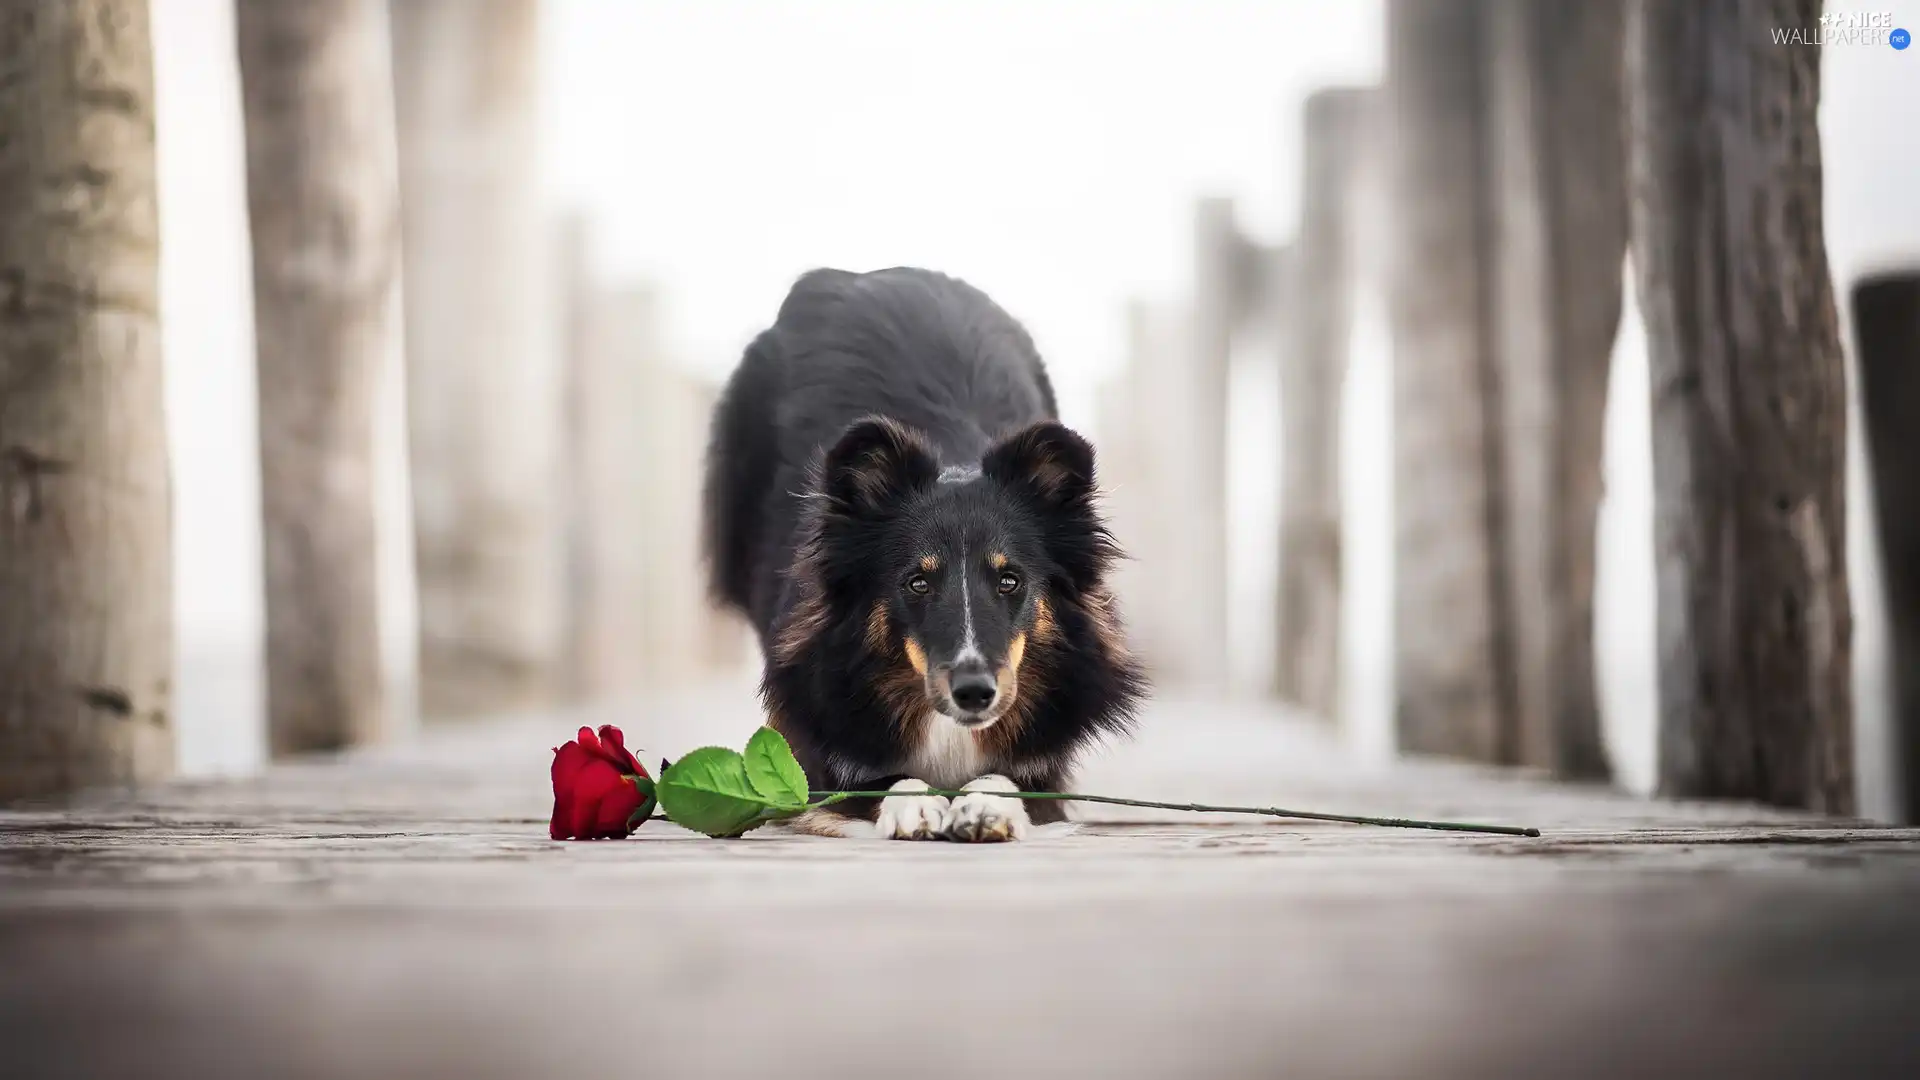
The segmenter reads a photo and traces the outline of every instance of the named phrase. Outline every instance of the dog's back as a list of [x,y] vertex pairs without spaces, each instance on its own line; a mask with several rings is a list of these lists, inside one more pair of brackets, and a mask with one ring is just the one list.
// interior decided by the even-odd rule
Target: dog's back
[[1016,321],[982,292],[958,280],[925,270],[898,268],[860,274],[834,270],[814,270],[795,282],[773,325],[750,345],[715,410],[705,482],[705,543],[715,598],[746,613],[765,645],[782,606],[783,574],[792,561],[809,469],[823,448],[857,418],[883,414],[926,435],[947,463],[976,463],[995,437],[1057,415],[1054,395],[1031,339]]

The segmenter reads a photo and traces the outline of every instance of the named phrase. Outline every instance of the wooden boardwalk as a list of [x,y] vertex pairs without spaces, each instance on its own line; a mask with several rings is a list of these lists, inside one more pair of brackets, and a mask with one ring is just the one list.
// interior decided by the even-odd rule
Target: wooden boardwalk
[[[1083,807],[1074,833],[999,847],[842,841],[757,833],[738,842],[708,841],[656,822],[628,843],[556,844],[545,839],[547,753],[580,718],[567,716],[435,730],[407,746],[282,768],[249,782],[195,784],[0,817],[0,1074],[27,1077],[916,1077],[1747,1077],[1920,1075],[1920,834],[1729,806],[1665,805],[1438,765],[1358,768],[1310,726],[1248,709],[1160,702],[1137,739],[1087,770],[1087,792],[1537,824],[1537,841]],[[740,743],[756,721],[746,693],[726,691],[617,712],[650,761],[704,742]]]

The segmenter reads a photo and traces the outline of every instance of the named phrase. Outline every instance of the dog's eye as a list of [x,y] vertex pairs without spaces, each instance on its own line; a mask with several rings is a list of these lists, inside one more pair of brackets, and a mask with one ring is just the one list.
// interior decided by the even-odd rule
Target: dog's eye
[[905,586],[908,591],[916,595],[926,595],[931,589],[931,585],[928,579],[923,575],[915,574],[907,580]]
[[998,592],[1002,595],[1010,595],[1020,587],[1020,578],[1011,572],[1003,572],[1000,576],[998,582]]

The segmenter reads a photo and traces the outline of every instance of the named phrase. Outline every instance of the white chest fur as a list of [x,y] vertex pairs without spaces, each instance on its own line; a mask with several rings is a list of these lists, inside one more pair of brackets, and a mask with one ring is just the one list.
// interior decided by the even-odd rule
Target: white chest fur
[[921,742],[905,765],[904,772],[937,788],[956,789],[988,772],[986,756],[980,752],[974,731],[965,728],[950,718],[937,713],[929,714],[923,725]]

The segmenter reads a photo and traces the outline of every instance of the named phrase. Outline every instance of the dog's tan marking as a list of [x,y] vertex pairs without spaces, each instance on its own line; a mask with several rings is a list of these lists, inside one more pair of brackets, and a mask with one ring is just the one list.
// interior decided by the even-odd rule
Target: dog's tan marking
[[919,565],[922,571],[930,573],[937,571],[940,565],[940,561],[937,555],[927,555],[920,558]]
[[791,663],[804,647],[825,628],[829,615],[826,605],[817,587],[809,586],[804,588],[802,598],[780,630],[776,639],[775,656],[782,663]]
[[876,601],[870,612],[866,627],[865,641],[874,653],[884,654],[888,651],[889,637],[889,620],[886,600],[882,599]]
[[999,761],[1011,758],[1034,707],[1046,693],[1051,671],[1049,643],[1056,628],[1043,598],[1038,603],[1038,614],[1034,629],[1016,634],[1009,648],[1008,662],[997,674],[1000,693],[1006,698],[1004,710],[996,723],[975,735],[979,747],[989,760]]
[[888,713],[893,726],[910,745],[919,739],[921,722],[927,709],[927,699],[924,679],[904,663],[895,663],[888,666],[875,680],[872,690],[879,703]]
[[1097,639],[1108,656],[1116,662],[1131,662],[1131,654],[1119,622],[1116,602],[1112,593],[1103,587],[1088,593],[1085,603]]
[[1049,603],[1043,595],[1035,599],[1035,615],[1032,633],[1035,642],[1045,642],[1052,638],[1056,629],[1056,624]]
[[996,552],[989,557],[989,561],[993,568],[997,570],[1004,569],[1008,561],[1007,556],[1003,553]]
[[[1016,696],[994,724],[972,734],[980,754],[988,761],[1001,761],[1011,758],[1028,719],[1033,698]],[[1000,688],[1002,694],[1018,694],[1018,685],[1010,680]]]
[[909,662],[913,666],[914,670],[924,677],[928,669],[928,662],[925,652],[916,639],[910,636],[905,639],[904,646]]

